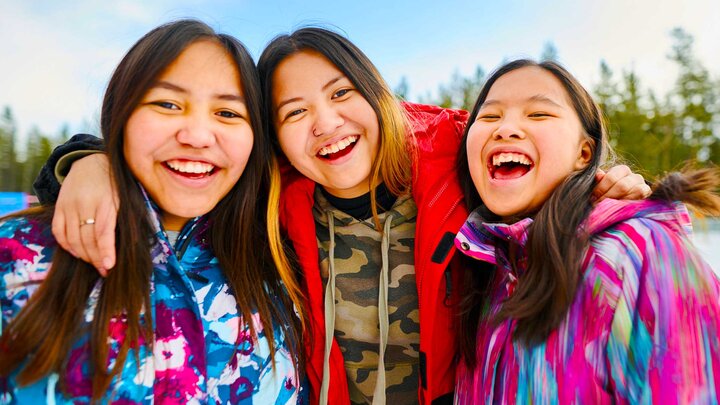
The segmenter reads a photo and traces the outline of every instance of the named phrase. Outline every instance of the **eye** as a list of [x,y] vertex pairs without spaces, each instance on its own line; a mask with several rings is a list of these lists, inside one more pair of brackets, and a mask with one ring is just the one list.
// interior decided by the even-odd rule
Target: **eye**
[[353,89],[348,88],[344,88],[337,91],[333,94],[332,99],[335,99],[340,98],[346,95],[352,91]]
[[226,110],[222,110],[215,113],[219,116],[223,118],[229,118],[227,119],[237,118],[241,118],[243,117],[239,115],[232,111]]
[[544,112],[534,112],[530,114],[528,114],[529,117],[534,118],[542,118],[551,117],[552,115],[548,113]]
[[165,101],[158,101],[156,102],[152,102],[151,104],[158,106],[165,109],[178,110],[181,108],[175,104],[171,102]]
[[305,109],[296,109],[289,112],[285,115],[285,119],[287,119],[298,115],[301,114],[307,110]]
[[499,119],[501,117],[497,114],[491,113],[487,113],[483,114],[478,114],[478,116],[476,120],[489,121],[491,121]]

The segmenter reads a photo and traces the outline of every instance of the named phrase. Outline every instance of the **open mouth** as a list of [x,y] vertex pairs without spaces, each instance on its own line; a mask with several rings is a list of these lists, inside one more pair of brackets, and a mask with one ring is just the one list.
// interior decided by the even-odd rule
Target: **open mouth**
[[170,160],[163,162],[166,168],[167,168],[176,174],[191,179],[199,179],[210,176],[215,173],[217,167],[211,164],[197,161],[183,160],[176,159],[174,160]]
[[501,152],[493,155],[489,158],[488,166],[491,178],[501,180],[507,180],[519,178],[528,173],[534,166],[534,164],[530,158],[525,154],[513,152]]
[[359,138],[359,135],[353,135],[342,139],[332,144],[324,146],[320,150],[317,154],[318,157],[323,159],[332,160],[337,159],[346,155],[350,153],[356,144]]

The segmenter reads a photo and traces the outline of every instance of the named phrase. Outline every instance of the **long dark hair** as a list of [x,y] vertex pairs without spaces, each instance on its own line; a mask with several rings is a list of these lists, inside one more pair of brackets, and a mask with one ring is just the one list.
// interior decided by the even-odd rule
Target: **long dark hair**
[[[390,88],[367,56],[349,40],[338,33],[319,27],[305,27],[291,33],[277,36],[267,45],[259,59],[258,66],[261,82],[268,133],[271,135],[278,154],[282,154],[274,124],[275,111],[272,98],[273,76],[279,64],[287,58],[299,52],[308,50],[316,52],[326,58],[347,77],[371,106],[377,117],[379,125],[379,151],[372,164],[370,179],[370,185],[375,184],[380,177],[392,194],[400,195],[408,191],[411,180],[411,171],[414,155],[414,142],[408,142],[410,132],[406,116]],[[375,190],[371,187],[371,207],[373,215],[377,220],[377,209]]]
[[[91,364],[94,402],[100,399],[116,374],[122,369],[129,348],[139,344],[153,345],[152,314],[142,308],[151,308],[150,279],[153,269],[150,254],[153,231],[147,215],[137,215],[147,210],[142,195],[123,155],[125,124],[144,95],[166,68],[190,45],[201,40],[213,41],[222,46],[236,65],[247,104],[249,120],[254,132],[253,149],[240,180],[209,214],[209,243],[234,293],[239,310],[255,338],[258,334],[250,316],[254,309],[258,311],[272,354],[275,350],[274,327],[279,326],[297,360],[301,358],[299,340],[300,322],[292,313],[293,303],[284,292],[283,283],[296,287],[295,280],[279,273],[275,265],[267,243],[266,213],[271,150],[264,133],[260,101],[261,97],[259,81],[253,60],[243,45],[233,37],[217,33],[204,23],[194,20],[182,20],[160,26],[142,37],[126,54],[113,74],[104,97],[101,119],[101,130],[106,143],[113,181],[120,196],[116,236],[117,264],[104,281],[90,332]],[[29,384],[52,372],[65,376],[68,352],[79,335],[83,312],[89,293],[100,277],[91,266],[57,248],[51,271],[36,293],[4,333],[0,342],[0,375],[7,375],[27,360],[17,379],[20,385]],[[111,318],[124,313],[127,318],[126,336],[113,368],[107,373],[108,328]]]
[[[595,174],[609,152],[607,133],[601,111],[590,95],[570,73],[557,63],[549,61],[539,63],[522,58],[503,65],[487,79],[474,106],[466,128],[458,159],[458,174],[468,207],[478,207],[482,205],[482,201],[470,177],[466,141],[469,130],[494,83],[505,74],[524,67],[538,67],[551,74],[560,81],[579,119],[586,138],[590,140],[592,155],[587,167],[572,174],[556,189],[536,214],[530,230],[526,248],[528,252],[528,268],[521,276],[514,294],[507,300],[495,319],[496,323],[508,318],[517,319],[514,338],[530,343],[541,341],[562,321],[574,297],[578,282],[581,255],[586,247],[587,237],[579,236],[575,232],[591,211],[591,193],[595,183]],[[460,345],[467,360],[473,361],[475,336],[479,319],[477,310],[487,295],[476,292],[487,288],[489,281],[488,272],[468,271],[468,285],[475,285],[474,291],[469,291],[462,305],[461,319],[462,329]],[[476,279],[486,277],[481,283]],[[498,218],[485,218],[492,221]]]

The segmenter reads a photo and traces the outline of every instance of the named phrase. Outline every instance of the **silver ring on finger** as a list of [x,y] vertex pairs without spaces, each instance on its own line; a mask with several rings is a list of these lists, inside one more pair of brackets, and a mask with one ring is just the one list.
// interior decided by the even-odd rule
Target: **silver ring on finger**
[[80,221],[80,227],[84,226],[85,225],[94,225],[95,223],[95,219],[93,218],[88,218],[88,219]]

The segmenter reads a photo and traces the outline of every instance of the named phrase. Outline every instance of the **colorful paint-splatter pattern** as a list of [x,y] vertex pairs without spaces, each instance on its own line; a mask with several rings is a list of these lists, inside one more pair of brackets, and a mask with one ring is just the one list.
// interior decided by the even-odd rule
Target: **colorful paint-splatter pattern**
[[494,264],[495,274],[491,294],[478,329],[476,367],[470,370],[462,363],[457,373],[456,404],[481,404],[536,403],[540,404],[651,403],[717,403],[720,390],[720,284],[710,268],[697,254],[691,242],[689,215],[682,204],[667,204],[655,201],[630,202],[605,200],[594,209],[584,226],[591,236],[590,245],[584,257],[580,285],[565,319],[541,344],[529,347],[511,338],[516,323],[512,319],[494,326],[489,320],[500,308],[513,289],[516,277],[526,268],[523,259],[519,263],[519,274],[513,275],[508,264],[507,245],[516,243],[522,256],[532,219],[528,218],[511,225],[483,224],[476,212],[472,214],[456,238],[456,246],[468,256]]

